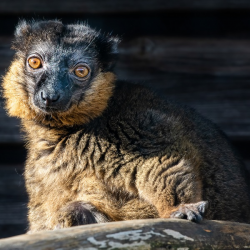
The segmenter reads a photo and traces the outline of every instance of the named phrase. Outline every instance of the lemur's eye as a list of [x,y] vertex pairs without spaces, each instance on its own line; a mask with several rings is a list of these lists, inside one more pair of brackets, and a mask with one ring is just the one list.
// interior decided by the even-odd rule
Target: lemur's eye
[[40,68],[42,65],[41,60],[37,57],[31,57],[28,59],[28,63],[31,68],[36,69]]
[[89,69],[85,66],[77,66],[79,67],[75,68],[74,72],[77,77],[82,78],[86,77],[89,73]]

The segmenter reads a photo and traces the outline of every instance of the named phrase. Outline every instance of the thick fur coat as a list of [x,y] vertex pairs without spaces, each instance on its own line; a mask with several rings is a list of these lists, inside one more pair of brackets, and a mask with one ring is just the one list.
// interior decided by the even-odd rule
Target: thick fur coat
[[[25,172],[26,187],[29,197],[29,216],[30,232],[46,229],[53,229],[83,224],[146,218],[164,218],[175,217],[199,222],[201,218],[245,222],[250,223],[250,192],[246,177],[246,170],[225,136],[216,126],[190,108],[168,101],[163,101],[151,91],[141,86],[117,80],[112,70],[117,56],[117,47],[118,39],[95,31],[83,24],[65,25],[58,21],[23,22],[17,26],[13,47],[16,51],[15,57],[3,81],[4,96],[9,115],[21,118],[23,128],[26,134],[28,153]],[[88,71],[88,75],[82,80],[73,73],[80,68],[76,64]],[[42,62],[37,69],[31,68],[29,58]]]

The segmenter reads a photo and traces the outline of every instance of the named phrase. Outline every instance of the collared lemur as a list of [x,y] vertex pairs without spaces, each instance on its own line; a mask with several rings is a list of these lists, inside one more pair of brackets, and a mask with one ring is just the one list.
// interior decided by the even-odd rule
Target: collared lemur
[[46,229],[52,229],[84,224],[147,218],[166,218],[175,217],[198,222],[203,218],[234,221],[250,223],[250,192],[246,177],[246,170],[225,136],[216,126],[190,108],[159,98],[151,91],[139,85],[117,80],[112,70],[118,55],[117,45],[120,39],[98,32],[83,24],[64,25],[58,20],[51,21],[21,21],[16,29],[13,47],[16,51],[14,59],[3,81],[3,91],[9,115],[21,118],[23,128],[26,133],[28,153],[25,172],[26,187],[29,196],[28,213],[30,232]]

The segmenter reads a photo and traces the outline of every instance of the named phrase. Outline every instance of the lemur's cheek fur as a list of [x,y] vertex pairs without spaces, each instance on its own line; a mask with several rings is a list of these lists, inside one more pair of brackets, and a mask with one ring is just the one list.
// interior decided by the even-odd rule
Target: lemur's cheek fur
[[101,114],[106,108],[108,104],[108,101],[112,95],[114,87],[114,83],[116,79],[115,75],[111,72],[102,73],[100,72],[91,84],[90,88],[84,93],[84,98],[78,103],[73,105],[65,112],[58,114],[58,120],[64,125],[70,126],[71,125],[78,125],[89,122],[90,120],[95,118],[101,115]]
[[6,100],[6,108],[10,116],[13,116],[30,120],[36,115],[34,110],[31,109],[32,103],[31,98],[26,88],[25,82],[24,67],[25,63],[23,58],[16,58],[12,63],[7,73],[3,79],[3,84],[2,82],[3,90],[3,94]]

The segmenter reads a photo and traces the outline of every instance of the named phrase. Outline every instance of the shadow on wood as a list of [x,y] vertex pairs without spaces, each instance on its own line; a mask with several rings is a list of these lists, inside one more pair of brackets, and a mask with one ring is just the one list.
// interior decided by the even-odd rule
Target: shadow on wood
[[156,250],[169,249],[180,249],[184,250],[191,249],[250,249],[250,224],[246,224],[222,221],[205,221],[200,224],[196,224],[187,220],[167,219],[154,219],[150,220],[138,220],[108,223],[104,224],[95,224],[51,231],[43,231],[28,235],[23,235],[0,240],[0,249],[8,250],[13,249],[48,249],[52,250],[57,249],[63,250],[70,249],[86,249],[90,250],[101,249],[152,249]]

